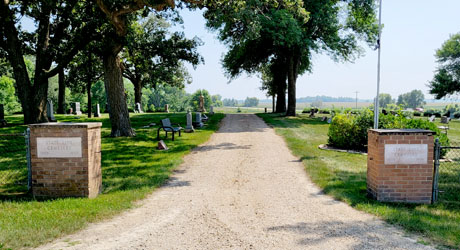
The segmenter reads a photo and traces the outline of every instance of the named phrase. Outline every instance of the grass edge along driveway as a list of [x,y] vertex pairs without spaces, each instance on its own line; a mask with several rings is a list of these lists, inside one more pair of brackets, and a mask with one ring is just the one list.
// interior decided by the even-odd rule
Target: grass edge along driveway
[[[207,126],[192,133],[184,133],[172,143],[170,135],[165,141],[169,148],[169,151],[157,151],[156,128],[142,128],[148,124],[154,122],[159,125],[161,119],[170,118],[172,123],[180,123],[184,128],[186,123],[186,113],[173,114],[157,113],[153,114],[131,114],[132,127],[136,129],[137,136],[132,138],[110,138],[110,124],[107,114],[100,118],[93,118],[89,119],[82,117],[76,121],[75,116],[56,115],[57,121],[90,122],[103,122],[102,135],[102,158],[103,190],[101,195],[94,199],[78,198],[70,198],[38,201],[29,196],[0,196],[0,249],[34,247],[79,230],[91,223],[107,219],[125,210],[133,207],[136,201],[144,198],[167,180],[175,168],[182,163],[182,158],[197,146],[207,141],[218,128],[220,121],[224,118],[225,114],[216,114],[211,116]],[[0,129],[0,133],[11,133],[22,132],[27,127],[20,125],[23,119],[19,116],[7,117],[8,122],[19,125]],[[160,137],[164,139],[164,131]]]
[[438,203],[434,205],[425,205],[382,203],[367,198],[366,184],[367,156],[363,155],[329,151],[317,149],[319,145],[327,143],[327,136],[328,126],[327,122],[322,122],[317,118],[309,118],[305,115],[294,117],[285,117],[275,114],[258,114],[264,121],[275,129],[276,133],[282,136],[293,154],[301,159],[311,180],[327,194],[338,200],[343,201],[355,208],[376,215],[389,223],[403,228],[409,232],[423,236],[421,243],[433,243],[442,248],[453,249],[460,249],[460,204]]

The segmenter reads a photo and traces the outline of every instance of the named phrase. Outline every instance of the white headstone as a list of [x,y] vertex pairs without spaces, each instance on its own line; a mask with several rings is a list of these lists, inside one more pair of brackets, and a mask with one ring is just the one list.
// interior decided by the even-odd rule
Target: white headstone
[[193,123],[192,114],[189,109],[186,116],[187,120],[187,125],[185,129],[185,132],[189,133],[194,132]]
[[94,112],[94,117],[101,117],[100,109],[100,105],[98,103],[96,106],[95,114]]
[[54,116],[53,104],[52,100],[48,99],[47,104],[47,117],[49,122],[56,122],[56,120]]
[[142,109],[141,108],[141,104],[140,103],[136,103],[135,110],[136,111],[134,112],[143,113]]
[[80,104],[79,102],[75,102],[74,105],[74,114],[77,115],[82,115],[82,113],[80,109]]

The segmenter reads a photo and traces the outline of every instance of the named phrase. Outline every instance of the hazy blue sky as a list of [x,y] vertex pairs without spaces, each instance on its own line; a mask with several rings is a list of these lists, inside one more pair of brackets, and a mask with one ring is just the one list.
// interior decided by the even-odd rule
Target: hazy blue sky
[[[436,68],[434,53],[450,35],[460,31],[460,0],[383,0],[382,20],[385,26],[382,36],[382,64],[381,93],[390,93],[394,98],[398,95],[414,89],[421,89],[425,94],[427,99],[432,97],[428,94],[427,83],[433,78],[433,72]],[[325,55],[315,55],[313,62],[313,72],[299,77],[297,84],[297,97],[321,95],[354,97],[354,92],[359,91],[359,98],[372,99],[376,92],[377,52],[366,47],[366,54],[354,63],[339,64],[332,61]],[[210,33],[205,27],[205,22],[200,11],[192,12],[183,9],[182,14],[184,21],[185,32],[188,37],[199,36],[205,44],[199,50],[207,64],[198,66],[196,70],[190,67],[190,72],[193,77],[193,83],[185,88],[189,93],[201,88],[207,89],[213,94],[220,94],[225,98],[245,99],[248,95],[264,99],[266,94],[259,90],[261,84],[259,78],[243,76],[229,83],[223,72],[220,62],[221,57],[226,51],[226,47],[217,40],[215,33]]]

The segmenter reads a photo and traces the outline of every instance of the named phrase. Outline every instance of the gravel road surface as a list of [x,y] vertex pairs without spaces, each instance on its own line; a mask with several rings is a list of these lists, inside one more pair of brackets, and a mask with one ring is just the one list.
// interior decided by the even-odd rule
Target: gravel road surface
[[279,136],[258,117],[250,114],[231,114],[225,118],[219,131],[214,134],[208,142],[195,149],[192,153],[185,157],[184,162],[166,184],[140,203],[138,207],[125,212],[110,220],[91,225],[82,231],[57,240],[38,249],[297,249],[432,249],[417,242],[414,236],[408,236],[401,230],[385,223],[375,217],[356,210],[323,194],[309,179],[301,162],[290,153],[283,139]]

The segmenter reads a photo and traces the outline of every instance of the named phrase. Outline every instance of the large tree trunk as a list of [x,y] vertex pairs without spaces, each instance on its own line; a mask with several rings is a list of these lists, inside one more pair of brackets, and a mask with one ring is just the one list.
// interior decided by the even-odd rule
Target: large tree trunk
[[123,82],[121,63],[119,59],[118,54],[122,47],[121,45],[114,45],[112,48],[112,53],[108,53],[103,56],[103,63],[105,80],[104,78],[109,108],[109,114],[112,127],[111,136],[115,137],[124,136],[135,136],[135,133],[131,127]]
[[92,116],[92,105],[91,92],[91,88],[92,84],[90,80],[88,83],[87,81],[87,106],[88,118],[91,118]]
[[[6,39],[3,41],[8,55],[8,59],[13,69],[16,91],[22,106],[24,117],[24,123],[27,124],[38,123],[47,121],[46,110],[46,103],[48,83],[48,79],[44,79],[43,74],[36,75],[34,85],[31,83],[24,60],[23,53],[21,46],[21,42],[19,39],[19,35],[14,22],[15,19],[9,7],[8,1],[0,1],[0,22],[3,26],[5,31],[4,35]],[[40,29],[46,31],[43,27],[45,24],[41,23]],[[39,55],[37,55],[37,60],[40,60]]]
[[[92,116],[92,103],[91,94],[92,78],[90,74],[88,74],[87,79],[87,85],[86,83],[87,91],[87,114],[88,118],[91,118]],[[93,71],[92,66],[92,53],[89,53],[88,62],[88,68],[89,68],[88,72],[92,72]]]
[[288,59],[288,105],[287,109],[286,116],[295,116],[296,114],[296,83],[298,72],[299,60],[297,56],[291,55]]
[[58,104],[57,113],[60,114],[64,114],[66,113],[65,106],[65,82],[64,71],[62,68],[59,72],[58,77],[59,86],[58,95]]
[[142,107],[142,81],[140,80],[136,80],[132,81],[133,85],[134,85],[135,103],[140,103]]

